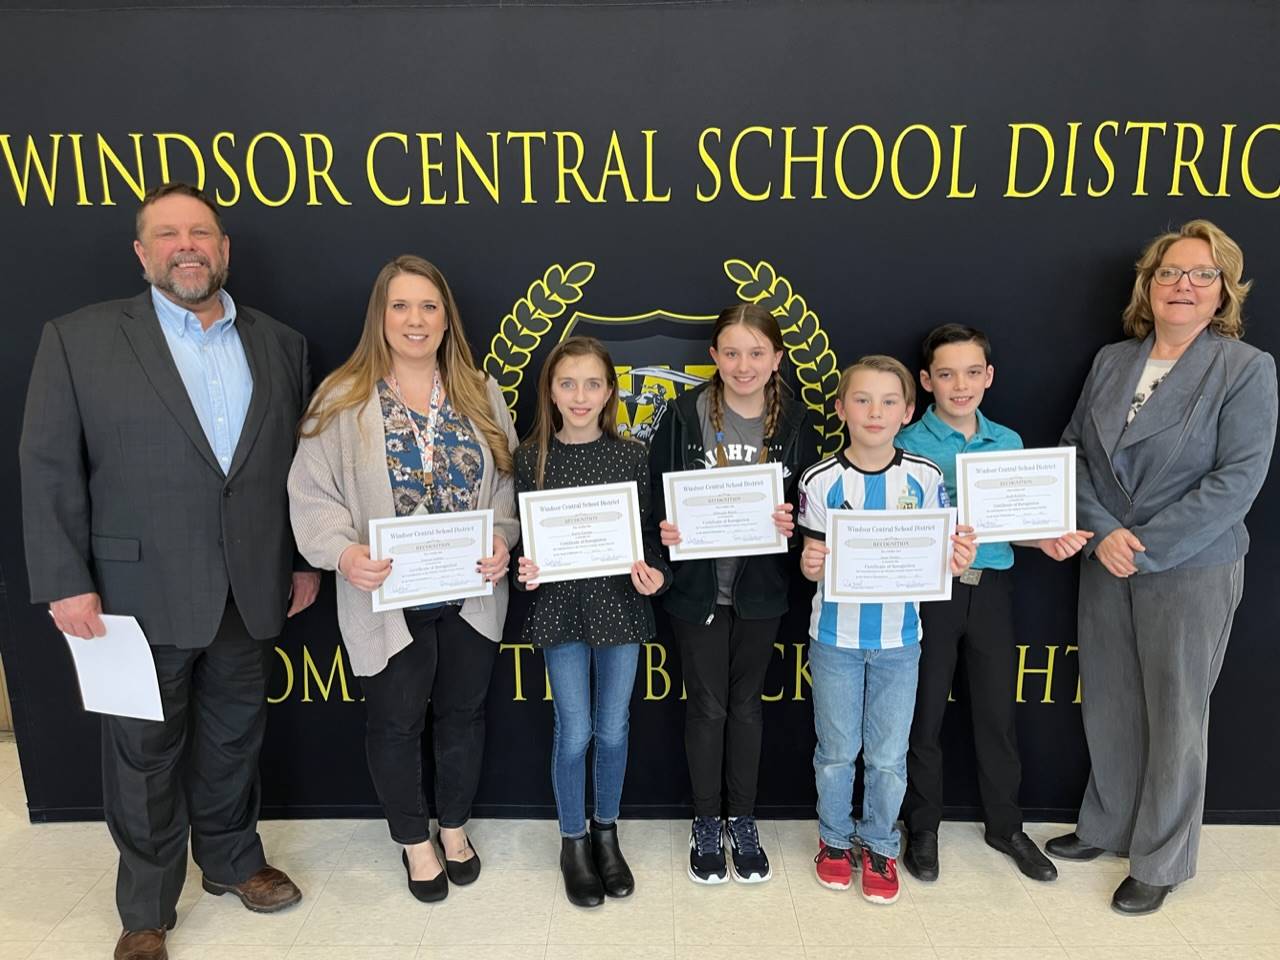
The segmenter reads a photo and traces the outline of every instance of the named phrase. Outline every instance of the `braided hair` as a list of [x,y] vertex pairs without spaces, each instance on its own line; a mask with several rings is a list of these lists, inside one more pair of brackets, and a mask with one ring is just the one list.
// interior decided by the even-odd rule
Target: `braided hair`
[[[715,322],[711,337],[712,346],[716,347],[722,333],[730,326],[742,325],[764,337],[777,353],[784,350],[782,335],[776,319],[769,310],[757,304],[739,303],[722,311]],[[765,387],[765,416],[762,442],[758,462],[763,463],[768,460],[769,442],[776,432],[783,405],[783,391],[786,387],[779,370],[774,369]],[[722,467],[728,464],[723,437],[724,384],[718,368],[712,378],[708,393],[708,415],[716,437],[715,455],[717,467]]]

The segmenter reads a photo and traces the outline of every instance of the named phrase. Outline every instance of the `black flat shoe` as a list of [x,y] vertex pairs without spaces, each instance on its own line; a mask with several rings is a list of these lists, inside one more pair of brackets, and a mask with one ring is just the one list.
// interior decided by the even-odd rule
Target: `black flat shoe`
[[1006,839],[992,834],[985,834],[986,843],[993,848],[1009,856],[1024,875],[1036,881],[1045,882],[1055,880],[1058,875],[1057,869],[1024,831],[1019,830]]
[[1132,916],[1150,914],[1160,909],[1167,895],[1175,889],[1176,885],[1159,885],[1147,884],[1128,875],[1121,883],[1113,894],[1111,905],[1116,912]]
[[1045,851],[1055,858],[1079,861],[1087,861],[1095,859],[1106,852],[1103,848],[1095,847],[1085,843],[1074,832],[1051,839],[1046,843]]
[[618,841],[616,822],[607,825],[599,824],[592,819],[590,828],[591,848],[593,862],[605,892],[608,896],[618,898],[629,896],[634,890],[634,878],[621,852]]
[[604,887],[594,865],[589,834],[579,838],[562,838],[560,864],[564,882],[566,896],[570,903],[580,907],[595,907],[603,904],[605,895]]
[[406,851],[402,849],[402,861],[405,867],[409,890],[414,897],[421,902],[428,903],[441,901],[445,899],[448,893],[449,880],[445,870],[431,880],[424,881],[413,879]]
[[481,869],[481,861],[468,836],[466,845],[473,853],[472,858],[464,861],[457,861],[446,858],[444,860],[444,868],[450,882],[459,886],[463,886],[473,883],[479,876]]
[[902,864],[915,879],[924,882],[934,882],[939,878],[938,835],[936,831],[909,832],[906,851],[902,858]]

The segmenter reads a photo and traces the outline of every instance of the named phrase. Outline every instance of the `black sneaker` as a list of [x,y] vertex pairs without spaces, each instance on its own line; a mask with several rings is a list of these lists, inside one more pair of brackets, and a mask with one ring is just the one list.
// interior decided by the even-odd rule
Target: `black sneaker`
[[734,880],[744,883],[755,883],[767,881],[772,876],[768,859],[760,844],[756,821],[753,815],[742,816],[726,820],[725,831],[731,848]]
[[728,881],[726,861],[722,840],[721,820],[717,817],[695,817],[692,824],[689,846],[690,850],[688,875],[693,882],[703,884],[718,884]]

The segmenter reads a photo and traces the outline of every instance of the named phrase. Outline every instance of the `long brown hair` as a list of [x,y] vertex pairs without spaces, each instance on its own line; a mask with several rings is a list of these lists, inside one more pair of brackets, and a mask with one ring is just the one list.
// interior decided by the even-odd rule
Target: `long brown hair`
[[535,423],[524,444],[532,446],[537,452],[535,479],[537,489],[543,489],[546,467],[552,436],[563,427],[563,418],[553,400],[552,389],[556,368],[562,359],[594,356],[603,365],[610,394],[598,416],[598,424],[604,435],[615,440],[632,440],[618,432],[617,415],[619,399],[616,371],[609,353],[602,343],[594,337],[574,336],[565,339],[555,346],[542,365],[537,387],[537,406]]
[[351,408],[362,408],[372,397],[377,383],[392,371],[392,354],[385,337],[384,326],[390,281],[401,274],[414,274],[425,278],[440,291],[447,325],[437,355],[437,363],[445,393],[455,410],[473,423],[489,447],[497,470],[511,474],[513,463],[507,435],[497,422],[491,409],[486,383],[488,376],[477,368],[463,330],[456,301],[442,273],[432,263],[413,255],[401,255],[386,264],[377,275],[368,303],[361,337],[350,357],[324,379],[313,395],[302,420],[299,435],[305,438],[317,436],[324,431],[338,414]]
[[[761,335],[772,345],[775,352],[784,352],[784,344],[777,320],[768,309],[757,304],[741,303],[722,310],[712,328],[711,343],[717,350],[720,336],[730,326],[741,325]],[[774,369],[765,387],[765,417],[762,442],[757,462],[764,463],[768,460],[769,446],[768,441],[774,437],[783,406],[783,390],[787,388],[780,375],[780,369]],[[726,466],[728,462],[722,438],[723,431],[724,384],[717,367],[708,391],[708,415],[717,439],[715,450],[717,466]]]

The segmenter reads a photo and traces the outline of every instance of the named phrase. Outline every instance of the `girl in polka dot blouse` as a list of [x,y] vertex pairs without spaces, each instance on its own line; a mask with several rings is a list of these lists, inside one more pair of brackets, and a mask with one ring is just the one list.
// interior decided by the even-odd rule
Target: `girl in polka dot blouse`
[[[557,345],[544,365],[538,384],[538,411],[534,429],[516,453],[516,492],[636,481],[646,557],[633,565],[629,574],[538,584],[538,568],[528,557],[518,556],[516,588],[536,592],[522,632],[522,640],[542,648],[552,691],[555,719],[552,753],[552,776],[562,839],[561,866],[568,900],[579,906],[599,906],[607,896],[622,897],[631,894],[635,883],[618,846],[616,825],[627,759],[630,703],[641,643],[656,636],[650,597],[665,590],[672,578],[651,520],[648,451],[642,443],[621,437],[617,429],[618,390],[613,362],[602,344],[593,338],[571,337]],[[595,806],[589,830],[585,814],[585,755],[594,740]]]

